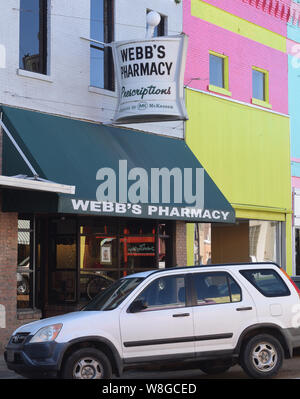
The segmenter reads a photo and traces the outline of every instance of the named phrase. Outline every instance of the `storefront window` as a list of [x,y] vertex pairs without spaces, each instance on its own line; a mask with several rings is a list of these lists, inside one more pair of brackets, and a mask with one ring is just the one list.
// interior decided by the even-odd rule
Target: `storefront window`
[[120,244],[120,253],[121,275],[123,276],[137,272],[155,268],[156,266],[156,225],[153,223],[138,224],[140,223],[128,223],[121,227]]
[[156,225],[153,223],[146,223],[142,224],[129,222],[121,222],[119,223],[100,223],[97,225],[88,223],[80,226],[80,301],[85,301],[92,298],[102,290],[121,277],[137,272],[155,268],[157,263],[156,240]]
[[280,227],[280,222],[255,220],[249,220],[249,246],[250,262],[275,262],[279,263],[281,262]]
[[39,304],[46,312],[54,305],[69,304],[69,308],[87,303],[97,294],[108,287],[121,277],[143,271],[172,266],[172,247],[170,238],[172,233],[172,223],[159,224],[155,221],[139,220],[135,221],[110,218],[61,217],[50,219],[38,218],[38,239],[36,245],[37,275],[39,280],[37,284],[37,293],[41,298]]
[[199,223],[195,225],[194,236],[194,265],[206,265],[211,263],[211,224],[207,223]]
[[32,220],[23,218],[18,220],[18,255],[17,278],[17,305],[18,309],[27,308],[32,308],[34,304],[33,303],[34,271],[33,258],[33,224]]
[[63,219],[52,220],[50,227],[51,236],[50,237],[50,242],[49,273],[49,303],[74,302],[76,298],[77,262],[76,224],[74,220],[67,220]]
[[80,226],[80,301],[87,301],[93,298],[98,293],[106,288],[119,278],[118,261],[118,238],[116,233],[117,229],[115,225],[111,224],[100,224],[97,226],[86,225],[84,226]]
[[236,224],[228,225],[203,223],[195,224],[194,233],[194,265],[203,265],[220,263],[241,262],[272,262],[281,263],[281,223],[274,221],[252,220],[237,220]]
[[168,227],[166,224],[161,224],[159,225],[159,229],[158,231],[159,235],[158,240],[159,238],[158,247],[158,256],[159,268],[164,268],[168,267],[166,255],[168,246],[169,243],[168,238],[170,238],[168,230],[167,231]]

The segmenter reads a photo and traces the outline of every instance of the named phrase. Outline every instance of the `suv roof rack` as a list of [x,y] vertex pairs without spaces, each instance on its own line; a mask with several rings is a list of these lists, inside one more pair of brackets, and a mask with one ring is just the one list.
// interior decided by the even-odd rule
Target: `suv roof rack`
[[281,266],[274,262],[239,262],[235,263],[228,263],[216,264],[202,265],[186,266],[182,266],[178,267],[178,266],[161,269],[153,270],[153,272],[149,274],[149,276],[153,274],[162,272],[168,270],[188,270],[196,268],[213,267],[232,266],[236,266],[241,265],[239,266],[250,265],[269,265],[271,264],[279,268],[281,268]]

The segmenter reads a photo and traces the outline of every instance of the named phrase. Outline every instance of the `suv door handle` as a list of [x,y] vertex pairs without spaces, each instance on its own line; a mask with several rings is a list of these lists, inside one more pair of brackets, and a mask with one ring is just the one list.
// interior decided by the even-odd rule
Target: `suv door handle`
[[242,307],[240,308],[236,308],[237,311],[245,311],[252,310],[252,307]]
[[173,314],[173,317],[186,317],[190,316],[190,313],[181,313],[177,314]]

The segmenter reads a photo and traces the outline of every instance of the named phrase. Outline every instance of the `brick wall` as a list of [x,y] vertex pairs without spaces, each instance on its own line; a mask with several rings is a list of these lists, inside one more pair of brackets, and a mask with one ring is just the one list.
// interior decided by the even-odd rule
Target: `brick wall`
[[187,254],[186,233],[186,223],[184,222],[178,221],[176,222],[175,237],[175,254],[176,260],[175,264],[178,266],[186,266],[187,264]]
[[41,310],[37,309],[21,309],[23,310],[18,310],[17,313],[16,327],[14,328],[17,328],[25,324],[32,323],[30,322],[36,321],[41,319],[42,315],[42,314]]

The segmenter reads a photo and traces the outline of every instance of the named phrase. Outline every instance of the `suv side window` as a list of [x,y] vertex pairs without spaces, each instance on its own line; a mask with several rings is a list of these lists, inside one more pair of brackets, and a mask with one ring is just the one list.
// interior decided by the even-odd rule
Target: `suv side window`
[[147,286],[144,290],[136,299],[136,301],[140,300],[144,302],[146,306],[145,311],[152,310],[158,310],[171,308],[186,307],[185,292],[185,280],[184,276],[180,275],[181,276],[168,276],[159,278],[154,281]]
[[240,270],[240,274],[244,276],[256,289],[266,297],[289,296],[290,292],[288,288],[282,279],[276,271],[271,269],[263,269],[257,270]]
[[242,297],[241,289],[239,286],[228,273],[222,272],[213,272],[209,273],[199,273],[193,274],[193,278],[196,297],[196,305],[203,305],[222,304],[234,302],[240,302]]

